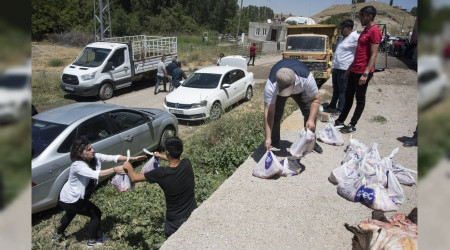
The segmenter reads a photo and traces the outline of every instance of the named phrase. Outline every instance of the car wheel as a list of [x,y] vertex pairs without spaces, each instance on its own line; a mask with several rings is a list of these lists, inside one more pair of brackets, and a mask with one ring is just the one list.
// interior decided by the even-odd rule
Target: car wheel
[[174,128],[171,126],[169,126],[165,128],[161,136],[160,142],[159,144],[159,148],[161,151],[165,149],[165,140],[168,138],[176,136],[176,132]]
[[103,100],[105,100],[110,99],[113,95],[114,90],[113,89],[112,84],[108,83],[104,83],[100,89],[99,93],[99,97]]
[[212,120],[216,120],[220,118],[222,114],[222,110],[221,106],[219,102],[215,102],[212,106],[210,112],[210,117],[208,117]]
[[245,96],[245,101],[250,101],[252,99],[253,93],[252,88],[250,85],[247,89]]

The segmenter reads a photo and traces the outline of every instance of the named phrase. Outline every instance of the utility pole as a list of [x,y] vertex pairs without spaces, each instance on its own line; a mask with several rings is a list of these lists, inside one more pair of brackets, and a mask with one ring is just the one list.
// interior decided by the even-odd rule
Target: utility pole
[[237,32],[236,39],[239,35],[240,24],[242,11],[243,0],[241,0],[241,2],[239,14],[239,19],[238,23]]
[[[98,0],[98,5],[96,5],[96,0],[94,0],[94,29],[95,41],[100,41],[104,40],[104,38],[108,37],[112,37],[111,19],[110,16],[110,1],[108,0]],[[109,30],[109,36],[105,35]],[[104,6],[103,1],[107,2]]]
[[357,0],[352,0],[352,9],[351,14],[351,18],[355,23],[356,15],[356,10],[357,4]]

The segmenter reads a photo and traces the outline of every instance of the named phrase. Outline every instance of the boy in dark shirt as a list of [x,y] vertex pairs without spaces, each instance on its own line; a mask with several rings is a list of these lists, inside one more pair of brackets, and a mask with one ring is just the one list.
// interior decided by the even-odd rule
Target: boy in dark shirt
[[148,172],[144,174],[139,174],[134,171],[132,165],[127,162],[124,164],[124,168],[127,172],[130,179],[133,183],[138,182],[147,181],[150,183],[158,183],[164,192],[166,200],[166,211],[165,234],[167,238],[176,231],[189,217],[191,213],[197,206],[194,192],[195,186],[193,169],[189,158],[182,159],[181,155],[183,151],[183,145],[181,139],[174,137],[170,137],[165,142],[166,147],[164,156],[155,151],[154,156],[169,161],[169,167],[160,167]]

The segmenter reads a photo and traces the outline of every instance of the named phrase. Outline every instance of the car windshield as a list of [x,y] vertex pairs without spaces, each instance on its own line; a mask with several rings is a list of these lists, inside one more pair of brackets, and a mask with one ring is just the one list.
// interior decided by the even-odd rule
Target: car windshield
[[67,128],[67,125],[60,124],[54,123],[33,119],[32,120],[32,139],[31,143],[32,149],[32,159],[33,159],[40,155],[53,141],[62,131]]
[[89,67],[96,67],[100,66],[111,51],[110,49],[106,49],[90,47],[86,47],[82,52],[77,58],[73,64],[78,66]]
[[29,77],[25,74],[3,74],[1,75],[0,76],[0,88],[13,89],[22,89],[26,87],[29,82]]
[[221,74],[200,73],[194,73],[186,79],[182,86],[184,87],[197,88],[213,89],[217,87],[219,83],[221,76]]
[[324,37],[312,36],[302,36],[300,37],[289,37],[287,40],[287,51],[304,51],[319,52],[323,52],[325,49],[325,39]]

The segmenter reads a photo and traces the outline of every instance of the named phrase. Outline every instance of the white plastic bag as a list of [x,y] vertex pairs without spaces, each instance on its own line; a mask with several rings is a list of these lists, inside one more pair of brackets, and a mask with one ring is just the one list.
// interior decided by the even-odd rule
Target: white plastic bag
[[271,151],[267,151],[257,164],[255,166],[253,170],[253,175],[260,178],[269,178],[273,176],[282,172],[283,167],[273,154]]
[[380,210],[385,212],[398,210],[398,207],[392,200],[389,196],[386,189],[382,185],[378,183],[379,184],[374,184],[366,186],[361,186],[357,192],[354,201],[356,202],[360,202],[371,208],[376,210]]
[[155,169],[159,167],[160,167],[158,160],[154,155],[144,166],[141,170],[140,173],[143,174],[150,171]]
[[298,175],[303,169],[303,167],[298,163],[297,158],[293,157],[288,157],[281,161],[281,164],[283,167],[281,174],[281,175],[286,176],[291,176]]
[[338,146],[340,146],[344,145],[344,141],[341,134],[334,125],[334,120],[330,115],[329,120],[329,121],[326,125],[326,126],[321,129],[319,133],[319,139],[323,142],[327,144]]
[[387,186],[387,191],[389,196],[395,204],[401,204],[405,200],[405,196],[402,188],[396,176],[392,172],[388,170],[386,174],[388,179]]
[[366,181],[364,176],[358,176],[351,178],[347,178],[342,182],[338,184],[337,189],[338,194],[342,196],[344,198],[350,201],[355,201],[355,197],[357,193],[357,192],[361,187],[362,186],[366,185]]
[[375,141],[372,145],[372,147],[368,149],[364,156],[364,159],[367,163],[372,165],[378,162],[382,159],[379,153],[378,148],[378,143],[376,142]]
[[304,128],[301,133],[300,135],[295,142],[291,145],[290,150],[289,150],[292,156],[299,157],[303,157],[308,153],[309,153],[313,150],[315,142],[315,134],[311,131],[305,128]]
[[111,183],[116,187],[120,190],[119,191],[123,192],[134,188],[134,183],[131,182],[131,181],[127,175],[124,175],[116,174],[112,179]]
[[393,174],[394,173],[398,180],[400,184],[411,186],[415,184],[416,183],[414,177],[410,174],[412,173],[417,174],[417,172],[413,170],[405,168],[401,165],[399,164],[395,164],[392,169]]
[[359,162],[357,159],[353,159],[348,162],[346,162],[339,167],[330,172],[329,181],[332,183],[336,185],[345,181],[346,179],[351,178],[355,178],[359,172],[358,167]]
[[368,150],[368,147],[364,144],[358,140],[352,138],[352,135],[350,135],[350,138],[349,143],[344,151],[346,153],[344,156],[343,162],[341,163],[347,162],[352,159],[356,158],[357,159],[362,159]]

